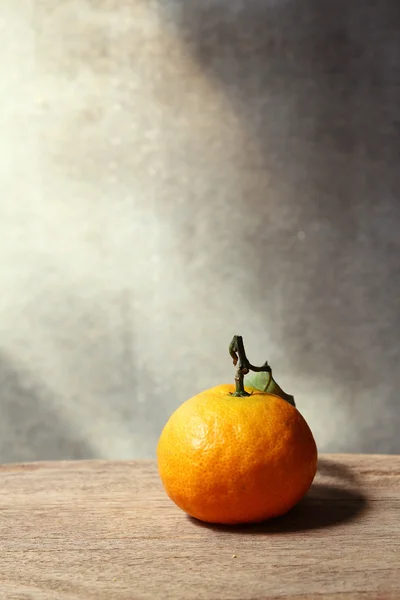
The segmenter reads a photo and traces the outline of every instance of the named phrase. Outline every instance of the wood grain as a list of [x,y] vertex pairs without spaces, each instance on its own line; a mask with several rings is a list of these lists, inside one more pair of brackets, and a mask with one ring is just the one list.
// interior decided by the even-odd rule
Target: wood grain
[[237,528],[206,526],[189,518],[172,504],[164,494],[154,462],[102,462],[92,461],[21,464],[0,467],[0,598],[6,600],[143,600],[147,599],[200,600],[255,600],[279,598],[298,600],[400,599],[400,456],[322,455],[318,475],[309,495],[289,515],[260,525]]

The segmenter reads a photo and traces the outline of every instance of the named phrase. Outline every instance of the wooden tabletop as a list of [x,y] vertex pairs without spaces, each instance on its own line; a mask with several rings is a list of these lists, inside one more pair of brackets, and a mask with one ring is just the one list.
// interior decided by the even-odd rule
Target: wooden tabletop
[[296,600],[377,600],[400,600],[400,456],[336,455],[321,455],[318,475],[308,496],[287,516],[258,525],[236,528],[206,525],[189,518],[171,503],[161,487],[154,462],[56,462],[0,466],[0,599],[5,600],[168,600],[257,600],[274,598]]

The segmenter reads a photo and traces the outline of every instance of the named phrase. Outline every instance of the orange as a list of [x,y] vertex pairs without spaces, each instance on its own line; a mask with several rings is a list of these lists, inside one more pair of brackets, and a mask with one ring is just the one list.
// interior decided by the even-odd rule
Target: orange
[[313,481],[317,466],[317,449],[311,430],[298,410],[280,397],[253,389],[249,397],[234,397],[235,386],[226,384],[218,386],[198,394],[181,405],[172,415],[162,431],[157,448],[159,474],[168,495],[176,505],[193,517],[211,523],[234,524],[260,521],[286,513],[304,496]]

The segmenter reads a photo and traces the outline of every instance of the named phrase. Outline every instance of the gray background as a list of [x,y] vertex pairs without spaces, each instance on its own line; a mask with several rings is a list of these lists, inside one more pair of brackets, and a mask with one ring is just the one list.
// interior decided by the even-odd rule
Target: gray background
[[256,363],[268,358],[282,387],[292,394],[312,427],[321,451],[400,452],[398,391],[400,387],[399,298],[400,1],[349,0],[63,0],[0,0],[0,134],[0,460],[152,457],[162,425],[178,404],[202,389],[234,377],[226,347],[234,333],[243,334],[250,359]]

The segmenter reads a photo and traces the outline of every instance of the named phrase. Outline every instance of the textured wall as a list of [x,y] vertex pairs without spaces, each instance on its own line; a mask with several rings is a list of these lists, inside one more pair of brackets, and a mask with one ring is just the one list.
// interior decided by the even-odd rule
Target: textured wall
[[94,457],[154,457],[156,439],[166,418],[178,404],[201,389],[233,378],[227,347],[233,333],[242,333],[253,363],[269,359],[283,388],[293,393],[324,451],[400,452],[399,365],[400,81],[400,3],[396,0],[246,0],[63,0],[0,0],[0,122],[1,140],[0,189],[0,461]]

